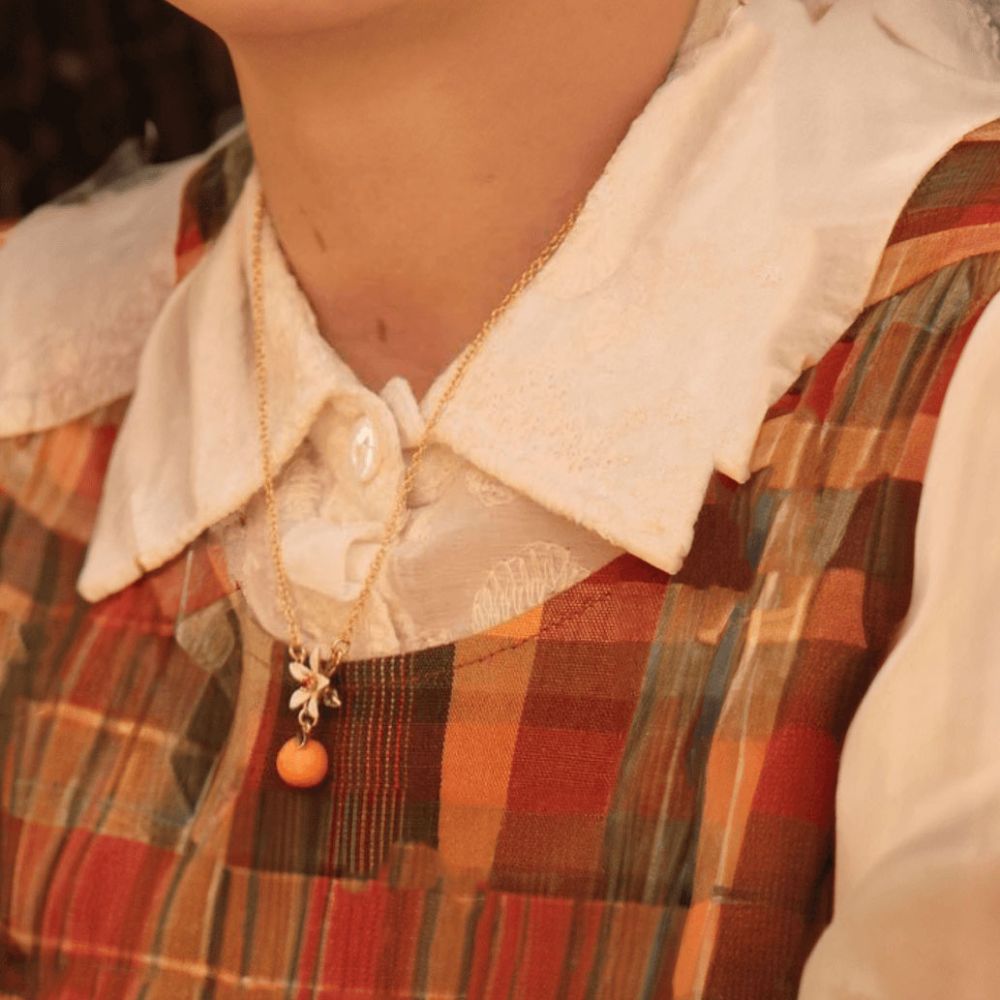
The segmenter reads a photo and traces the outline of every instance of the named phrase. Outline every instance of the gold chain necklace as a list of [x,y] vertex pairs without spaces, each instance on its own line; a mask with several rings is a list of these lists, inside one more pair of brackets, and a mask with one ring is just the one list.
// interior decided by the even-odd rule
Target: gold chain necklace
[[348,654],[355,631],[388,552],[399,530],[420,463],[443,411],[495,325],[526,286],[530,284],[562,244],[578,218],[583,203],[577,207],[503,297],[459,357],[453,373],[432,410],[406,470],[371,564],[339,635],[327,645],[307,650],[304,644],[281,548],[271,451],[266,355],[262,235],[267,206],[261,192],[256,201],[252,229],[252,322],[261,460],[269,540],[279,602],[289,635],[288,669],[299,685],[289,701],[289,708],[298,710],[299,736],[286,741],[277,755],[277,769],[283,780],[294,787],[309,788],[323,780],[329,767],[325,746],[309,736],[319,720],[320,705],[336,709],[342,704],[335,684],[337,670]]

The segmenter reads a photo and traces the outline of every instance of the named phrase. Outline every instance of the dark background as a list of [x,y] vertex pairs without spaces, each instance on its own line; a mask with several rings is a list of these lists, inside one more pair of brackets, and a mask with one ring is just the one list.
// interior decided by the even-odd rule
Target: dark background
[[126,138],[138,138],[148,157],[157,161],[173,159],[204,148],[238,118],[238,94],[225,48],[214,35],[161,0],[0,0],[0,218],[19,216],[88,177]]

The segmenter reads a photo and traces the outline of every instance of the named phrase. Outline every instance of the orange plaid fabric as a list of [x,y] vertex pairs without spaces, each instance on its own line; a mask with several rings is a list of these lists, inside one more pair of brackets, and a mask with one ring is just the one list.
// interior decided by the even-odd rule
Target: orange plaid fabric
[[[710,485],[687,561],[672,579],[627,554],[523,616],[481,634],[416,653],[347,663],[342,674],[343,712],[324,732],[333,778],[308,794],[284,787],[273,771],[274,752],[292,733],[282,648],[255,623],[206,537],[119,594],[90,606],[75,591],[109,453],[126,401],[52,431],[0,445],[0,994],[28,998],[501,998],[794,998],[805,956],[830,917],[835,787],[840,747],[856,707],[889,652],[910,598],[915,520],[938,412],[963,346],[1000,281],[1000,129],[992,125],[958,144],[916,191],[894,231],[868,308],[827,354],[774,405],[760,431],[750,481],[739,485],[718,474]],[[244,150],[222,150],[189,185],[178,248],[178,272],[188,270],[224,220],[247,163]]]

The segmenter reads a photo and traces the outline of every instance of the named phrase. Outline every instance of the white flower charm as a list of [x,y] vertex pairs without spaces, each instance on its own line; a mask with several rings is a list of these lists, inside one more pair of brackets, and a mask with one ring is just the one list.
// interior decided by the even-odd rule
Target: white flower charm
[[331,687],[331,678],[324,668],[326,662],[322,657],[320,647],[314,647],[309,656],[308,664],[299,662],[293,659],[289,661],[289,671],[300,686],[292,694],[288,706],[293,710],[300,709],[300,719],[305,718],[313,725],[318,721],[320,703],[330,707],[339,707],[341,703],[335,688]]

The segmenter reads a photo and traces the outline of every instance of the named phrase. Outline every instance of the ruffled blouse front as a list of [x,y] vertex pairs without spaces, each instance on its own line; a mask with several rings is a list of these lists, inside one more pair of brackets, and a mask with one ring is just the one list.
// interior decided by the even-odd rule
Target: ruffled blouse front
[[[432,444],[424,454],[402,527],[365,608],[351,654],[365,656],[396,653],[444,643],[513,618],[573,584],[622,551],[578,523],[558,515],[475,467],[444,444]],[[425,416],[405,378],[392,378],[378,393],[365,387],[321,338],[306,302],[288,271],[273,231],[267,228],[262,247],[269,308],[278,313],[294,312],[305,319],[305,332],[327,356],[332,374],[330,396],[276,482],[283,555],[303,631],[308,643],[332,642],[360,593],[412,453],[425,430]],[[259,494],[214,527],[225,551],[228,569],[264,627],[275,636],[288,631],[278,603],[263,495]]]

